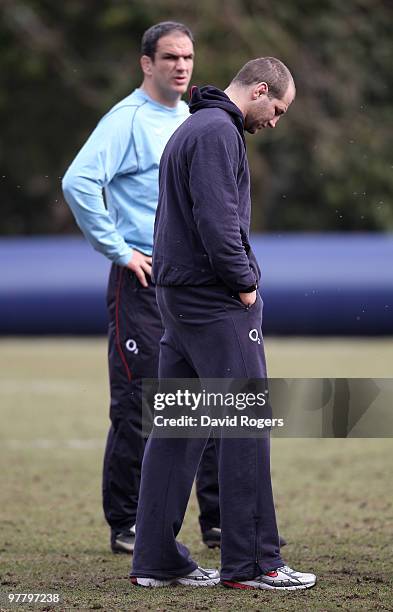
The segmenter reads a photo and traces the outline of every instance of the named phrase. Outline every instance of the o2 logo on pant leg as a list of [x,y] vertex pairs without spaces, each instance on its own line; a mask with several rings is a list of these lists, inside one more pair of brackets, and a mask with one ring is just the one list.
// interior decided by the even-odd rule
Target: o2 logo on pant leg
[[135,340],[133,339],[128,339],[125,344],[127,350],[135,354],[136,356],[139,352],[139,349]]
[[261,344],[261,340],[259,336],[258,330],[254,328],[255,329],[251,329],[249,333],[249,337],[251,341],[256,342],[259,344]]

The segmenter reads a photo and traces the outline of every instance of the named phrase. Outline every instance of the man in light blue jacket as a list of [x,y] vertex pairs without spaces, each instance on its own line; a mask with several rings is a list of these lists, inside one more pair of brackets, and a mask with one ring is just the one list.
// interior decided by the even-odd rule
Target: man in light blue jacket
[[[103,472],[103,503],[105,516],[111,528],[111,547],[114,552],[132,553],[135,537],[135,522],[139,491],[141,466],[146,439],[142,437],[141,392],[143,378],[157,378],[159,343],[163,331],[153,286],[150,279],[154,221],[158,199],[158,172],[161,155],[169,138],[188,115],[188,106],[180,98],[186,91],[192,74],[194,54],[192,33],[185,25],[174,22],[162,22],[148,29],[142,39],[141,67],[143,72],[143,85],[113,107],[101,120],[66,172],[63,181],[64,194],[79,226],[92,246],[112,261],[107,297],[109,318],[109,366],[111,397],[110,415],[112,424],[108,435]],[[209,443],[200,468],[197,489],[201,510],[200,522],[204,541],[209,545],[218,545],[220,536],[216,462],[213,445]]]

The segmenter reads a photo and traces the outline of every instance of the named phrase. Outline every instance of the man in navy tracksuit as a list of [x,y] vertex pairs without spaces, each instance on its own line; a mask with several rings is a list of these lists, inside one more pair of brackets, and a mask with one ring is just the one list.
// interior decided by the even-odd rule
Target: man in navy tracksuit
[[[254,133],[263,127],[274,127],[293,101],[295,94],[293,78],[284,64],[274,58],[260,58],[247,63],[224,92],[211,86],[193,89],[190,107],[191,116],[171,137],[161,158],[159,204],[156,219],[153,258],[153,274],[157,289],[157,300],[165,328],[160,349],[159,378],[266,378],[266,369],[262,335],[262,300],[256,290],[261,274],[249,244],[250,204],[249,172],[244,139],[244,130]],[[137,516],[137,533],[131,582],[143,586],[162,586],[174,583],[199,586],[215,585],[219,582],[234,588],[292,589],[313,587],[315,575],[297,572],[286,566],[281,558],[270,475],[269,437],[240,439],[221,436],[217,441],[219,471],[222,542],[221,577],[216,571],[199,568],[185,546],[176,541],[184,516],[194,477],[206,440],[201,439],[156,437],[153,430],[143,461],[141,490]]]

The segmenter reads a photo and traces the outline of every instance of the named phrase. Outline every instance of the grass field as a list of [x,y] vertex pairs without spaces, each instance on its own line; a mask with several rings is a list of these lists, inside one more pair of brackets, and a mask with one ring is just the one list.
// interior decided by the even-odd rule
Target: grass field
[[[108,425],[107,406],[108,400],[105,339],[14,340],[0,340],[0,578],[0,610],[11,609],[4,598],[6,593],[59,593],[62,599],[56,609],[123,610],[291,610],[393,610],[393,550],[392,461],[393,439],[273,439],[273,479],[280,530],[290,544],[283,550],[285,559],[296,568],[315,571],[320,579],[314,590],[291,593],[235,592],[219,587],[212,589],[173,588],[153,590],[131,588],[127,579],[130,561],[128,557],[111,555],[108,546],[108,531],[101,512],[100,481],[104,441]],[[266,344],[271,376],[294,377],[391,377],[393,340],[333,340],[269,339]],[[199,539],[196,503],[192,496],[181,536],[201,565],[219,567],[219,553],[204,548]],[[48,605],[22,605],[21,609],[46,610]]]

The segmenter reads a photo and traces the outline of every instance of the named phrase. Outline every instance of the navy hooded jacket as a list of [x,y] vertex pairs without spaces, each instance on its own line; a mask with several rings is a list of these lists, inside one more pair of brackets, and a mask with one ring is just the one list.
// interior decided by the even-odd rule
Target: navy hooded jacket
[[242,113],[223,91],[211,86],[193,89],[190,105],[191,116],[176,130],[168,142],[161,159],[159,186],[159,202],[155,221],[152,276],[155,283],[162,286],[201,285],[226,284],[233,292],[252,291],[259,280],[260,272],[249,243],[249,232],[251,208],[249,171],[244,141],[244,119]]

